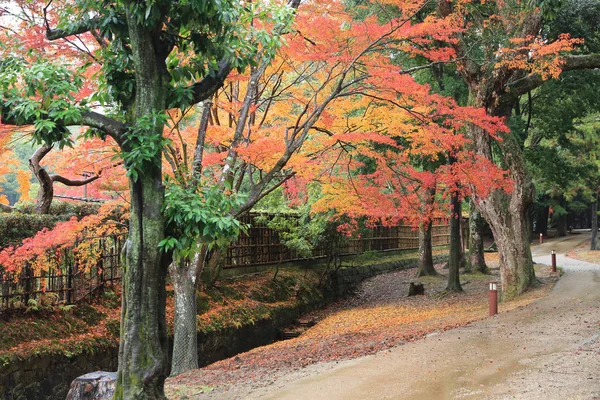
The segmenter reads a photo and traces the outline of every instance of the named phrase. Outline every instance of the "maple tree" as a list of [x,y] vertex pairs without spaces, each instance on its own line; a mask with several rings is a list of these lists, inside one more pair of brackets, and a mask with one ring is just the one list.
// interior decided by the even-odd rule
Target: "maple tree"
[[[244,41],[252,30],[247,21],[251,10],[236,2],[206,2],[201,4],[181,2],[69,3],[36,3],[33,36],[36,42],[26,41],[24,47],[34,50],[28,57],[20,57],[12,47],[3,47],[1,96],[2,120],[4,124],[33,125],[35,139],[48,145],[68,142],[68,126],[88,126],[99,138],[112,137],[118,145],[128,173],[131,203],[130,230],[123,256],[124,261],[122,337],[120,343],[117,398],[164,398],[163,383],[166,374],[167,342],[165,323],[165,296],[164,281],[170,254],[161,252],[159,244],[164,237],[163,198],[161,155],[164,145],[163,128],[167,119],[164,109],[188,107],[210,97],[233,68],[244,68],[256,50]],[[91,35],[98,45],[89,51],[90,56],[99,60],[95,68],[60,56],[58,61],[49,58],[51,52],[35,51],[49,40],[62,43],[67,50],[78,35]],[[31,71],[37,71],[35,79],[25,84],[21,78]],[[93,112],[92,105],[102,105],[107,113]],[[80,96],[91,80],[89,96]]]
[[[449,18],[459,25],[462,32],[458,41],[451,43],[456,55],[454,60],[462,77],[469,88],[469,102],[475,106],[485,108],[490,116],[503,117],[508,125],[515,105],[521,95],[526,94],[543,84],[545,80],[557,77],[562,71],[595,68],[600,62],[598,55],[567,55],[580,40],[561,34],[551,41],[538,35],[548,18],[550,6],[525,5],[510,1],[466,5],[459,2],[438,1],[437,12],[441,17]],[[490,225],[501,256],[502,283],[503,295],[509,298],[523,292],[534,283],[533,266],[529,247],[530,227],[527,213],[533,194],[531,180],[525,166],[522,148],[517,137],[512,133],[503,135],[497,146],[492,144],[493,138],[481,129],[470,125],[467,134],[472,138],[476,152],[492,162],[496,160],[493,149],[498,149],[502,165],[510,172],[510,177],[513,182],[513,190],[509,192],[498,191],[485,198],[477,195],[473,196],[473,202]]]

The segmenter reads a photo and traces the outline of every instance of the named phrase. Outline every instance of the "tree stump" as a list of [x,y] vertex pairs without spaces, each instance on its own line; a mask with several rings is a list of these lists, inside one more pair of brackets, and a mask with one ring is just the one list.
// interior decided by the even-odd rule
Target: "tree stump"
[[411,282],[409,286],[409,289],[408,296],[423,295],[424,295],[424,285],[421,283],[417,283]]
[[115,372],[96,371],[79,377],[72,381],[66,400],[108,400],[113,398],[117,379],[117,373]]

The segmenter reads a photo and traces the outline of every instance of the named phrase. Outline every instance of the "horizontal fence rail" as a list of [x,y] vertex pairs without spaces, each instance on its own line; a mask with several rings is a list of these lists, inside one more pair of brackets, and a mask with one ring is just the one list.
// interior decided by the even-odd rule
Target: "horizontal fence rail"
[[[84,244],[87,250],[96,255],[93,265],[83,269],[76,255],[77,247],[62,249],[57,259],[61,260],[58,267],[36,274],[30,266],[24,266],[18,275],[3,274],[0,266],[0,310],[29,307],[46,304],[61,305],[73,304],[90,297],[116,284],[121,278],[120,254],[126,239],[126,233],[109,236],[83,239],[78,245]],[[269,227],[265,221],[274,216],[269,214],[250,214],[242,218],[242,222],[249,226],[247,232],[240,235],[228,248],[223,268],[235,268],[268,265],[311,259],[327,258],[330,249],[325,246],[317,246],[309,257],[303,257],[294,250],[283,245],[279,232]],[[409,226],[398,225],[390,227],[377,226],[358,237],[346,238],[337,249],[337,255],[355,255],[369,251],[418,250],[418,231]],[[437,220],[432,227],[432,246],[448,245],[450,240],[449,226]],[[260,222],[256,220],[257,215],[261,215]]]
[[[49,305],[65,305],[74,304],[93,295],[97,292],[118,282],[121,278],[120,255],[123,244],[126,238],[126,233],[108,236],[84,239],[71,248],[61,249],[57,257],[60,261],[58,266],[36,274],[32,267],[26,264],[18,275],[8,274],[2,274],[0,281],[0,310],[5,309]],[[84,268],[79,265],[76,255],[77,249],[83,243],[87,251],[96,255],[94,265]]]
[[[242,222],[250,226],[246,233],[242,233],[228,248],[223,269],[277,264],[281,263],[323,258],[327,257],[328,249],[324,246],[317,246],[313,251],[311,257],[303,257],[296,251],[287,247],[282,241],[278,232],[270,227],[263,221],[273,215],[252,213],[242,218]],[[337,251],[339,255],[355,255],[370,251],[394,251],[418,249],[418,230],[406,225],[398,225],[390,227],[377,226],[359,237],[347,239]],[[448,224],[437,220],[432,226],[432,246],[443,246],[450,244],[450,233]],[[262,218],[260,223],[255,219],[259,214]],[[463,227],[468,226],[464,222]]]

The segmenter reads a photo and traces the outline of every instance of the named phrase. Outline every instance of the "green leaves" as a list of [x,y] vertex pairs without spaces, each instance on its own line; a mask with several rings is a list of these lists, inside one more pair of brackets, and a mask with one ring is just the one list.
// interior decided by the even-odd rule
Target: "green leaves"
[[59,143],[59,148],[70,143],[69,132],[65,126],[78,124],[81,117],[81,113],[85,108],[86,101],[77,99],[76,95],[81,90],[83,82],[79,72],[70,70],[67,65],[56,65],[48,61],[37,59],[29,64],[21,58],[9,57],[0,62],[0,104],[2,108],[3,119],[8,120],[17,125],[33,124],[35,128],[34,138],[39,142],[44,142],[48,144]]
[[163,213],[166,219],[168,236],[160,242],[159,246],[164,252],[173,251],[175,258],[188,258],[199,250],[199,245],[204,245],[210,248],[226,246],[240,234],[245,228],[231,213],[232,210],[242,204],[244,199],[240,196],[228,194],[219,186],[204,187],[199,190],[186,188],[173,182],[167,182]]
[[133,181],[137,181],[138,177],[143,173],[145,164],[154,163],[158,165],[161,161],[162,148],[167,144],[167,139],[163,138],[162,132],[164,127],[167,123],[167,116],[165,111],[151,113],[141,117],[136,120],[136,124],[130,128],[126,134],[121,155],[125,163],[127,170],[127,174]]

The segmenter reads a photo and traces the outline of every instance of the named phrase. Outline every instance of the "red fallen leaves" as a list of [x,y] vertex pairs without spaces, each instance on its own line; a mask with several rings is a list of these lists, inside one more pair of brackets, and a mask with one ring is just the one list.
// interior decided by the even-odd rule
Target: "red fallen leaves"
[[[241,384],[264,385],[295,370],[315,363],[350,359],[375,353],[404,343],[422,338],[429,333],[444,331],[465,325],[487,316],[487,305],[486,286],[489,276],[468,276],[469,283],[464,283],[466,294],[451,294],[438,299],[421,296],[406,298],[409,283],[413,278],[414,270],[406,270],[375,277],[364,282],[356,296],[341,300],[320,311],[312,313],[302,319],[320,319],[319,323],[298,338],[274,343],[210,365],[201,369],[184,374],[168,381],[168,388],[199,385],[227,387]],[[535,299],[544,295],[549,284],[516,301],[502,304],[501,310],[504,311],[528,304]],[[444,278],[425,278],[426,293],[430,295],[443,289],[446,283]]]

